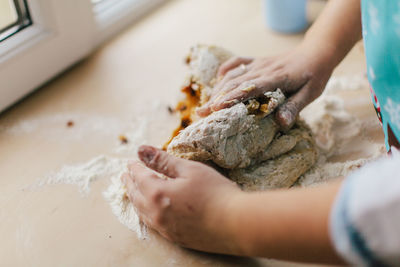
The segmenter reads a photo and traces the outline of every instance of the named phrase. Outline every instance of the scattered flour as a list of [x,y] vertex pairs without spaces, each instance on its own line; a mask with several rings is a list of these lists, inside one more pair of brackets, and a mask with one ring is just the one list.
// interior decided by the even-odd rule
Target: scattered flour
[[[369,90],[368,84],[362,75],[354,77],[335,77],[331,78],[323,95],[303,111],[301,115],[310,126],[316,138],[320,153],[320,158],[315,166],[299,179],[298,185],[307,186],[340,176],[344,176],[368,162],[384,154],[383,144],[372,143],[367,140],[363,144],[373,150],[367,157],[340,162],[330,161],[330,156],[339,155],[343,152],[349,141],[358,138],[363,130],[363,122],[356,118],[345,110],[343,100],[333,94],[339,90]],[[82,164],[66,165],[56,172],[49,174],[39,185],[63,183],[76,185],[82,194],[89,194],[91,183],[99,179],[110,178],[111,184],[102,195],[109,202],[112,211],[119,221],[137,234],[139,239],[145,239],[147,235],[146,227],[141,224],[133,206],[126,197],[126,190],[120,180],[120,176],[126,168],[127,159],[120,156],[135,157],[138,146],[147,142],[155,143],[149,134],[158,135],[164,131],[167,137],[171,131],[164,126],[168,115],[163,105],[157,102],[153,104],[147,112],[137,117],[128,128],[126,135],[129,141],[127,145],[119,145],[112,151],[120,157],[100,155]],[[122,127],[118,120],[106,119],[102,122],[101,118],[76,115],[72,119],[89,122],[89,128],[85,131],[100,133],[108,132],[114,136],[120,134]],[[21,122],[11,127],[0,129],[15,134],[28,133],[39,130],[42,125],[48,127],[49,118]],[[61,115],[50,118],[51,126],[67,119],[71,119],[70,115]],[[157,116],[149,116],[149,114],[157,114]]]
[[[102,116],[95,114],[67,113],[61,113],[57,114],[54,114],[29,118],[19,121],[10,121],[0,126],[0,132],[12,135],[24,135],[34,133],[40,136],[44,136],[48,140],[56,140],[65,139],[66,141],[87,139],[86,137],[90,135],[92,138],[99,137],[106,137],[113,136],[117,133],[123,131],[125,126],[123,122],[118,118],[110,116]],[[75,124],[68,130],[66,125],[69,120]]]
[[337,96],[328,94],[324,94],[307,107],[301,112],[301,115],[310,127],[314,135],[315,140],[320,149],[325,153],[329,155],[333,153],[345,142],[351,138],[360,134],[361,126],[359,120],[354,116],[348,113],[345,109],[343,100]]
[[350,174],[351,172],[356,170],[367,163],[372,160],[362,158],[364,159],[359,159],[350,161],[340,162],[323,162],[323,160],[319,162],[309,171],[298,180],[296,184],[302,186],[314,186],[326,182],[327,180],[334,179],[340,177],[344,177]]
[[[353,171],[381,156],[385,155],[385,149],[384,144],[371,140],[368,136],[364,136],[363,132],[374,127],[380,127],[377,118],[369,118],[361,120],[351,114],[345,109],[344,100],[336,95],[337,91],[354,90],[360,90],[369,91],[369,85],[367,80],[364,75],[356,75],[354,76],[332,77],[329,82],[323,94],[316,100],[304,109],[300,114],[310,127],[312,131],[320,153],[318,162],[295,183],[301,186],[308,186],[318,184],[334,178],[347,176]],[[364,157],[342,161],[330,161],[331,156],[341,157],[350,152],[357,152]]]
[[123,159],[101,155],[100,155],[83,164],[71,165],[67,165],[63,167],[58,171],[50,174],[45,179],[40,182],[39,186],[54,184],[70,184],[78,186],[78,189],[84,196],[90,192],[90,185],[97,180],[104,178],[111,178],[111,184],[103,194],[104,197],[110,205],[112,211],[119,221],[137,234],[138,238],[143,239],[147,238],[147,228],[140,222],[133,206],[126,195],[126,188],[122,183],[120,178],[126,170],[128,159]]
[[334,76],[330,78],[328,82],[324,91],[324,94],[327,94],[332,93],[336,91],[351,90],[358,90],[369,89],[369,84],[365,74],[359,74],[358,75],[344,76]]
[[68,165],[64,166],[59,170],[55,172],[51,173],[43,180],[39,182],[39,185],[52,184],[69,184],[78,186],[79,191],[83,194],[88,194],[90,191],[90,186],[93,182],[102,178],[105,178],[121,173],[121,170],[126,170],[127,159],[122,159],[109,157],[104,155],[100,155],[85,163],[73,165]]
[[150,127],[150,121],[144,117],[142,117],[142,118],[134,120],[132,124],[126,132],[126,136],[128,140],[128,144],[122,144],[116,147],[115,150],[116,153],[120,153],[124,154],[126,153],[130,154],[135,155],[137,154],[137,150],[140,145],[145,143],[147,142],[148,130]]
[[[168,136],[171,132],[163,123],[160,127],[160,121],[174,120],[168,113],[166,105],[159,101],[155,101],[149,106],[149,110],[144,110],[142,114],[138,114],[132,122],[124,123],[116,118],[87,115],[71,113],[72,114],[56,114],[51,116],[35,118],[13,123],[2,127],[0,131],[5,131],[10,134],[18,135],[23,134],[29,134],[33,132],[43,134],[47,138],[52,136],[56,137],[70,135],[67,139],[82,139],[86,140],[98,134],[106,135],[115,138],[122,133],[129,139],[127,144],[118,143],[112,152],[115,156],[100,155],[82,163],[62,166],[60,169],[49,174],[29,188],[53,184],[67,184],[76,185],[80,193],[85,196],[90,192],[90,187],[92,183],[100,179],[111,179],[111,185],[104,191],[103,196],[110,205],[112,211],[119,221],[137,234],[138,238],[144,239],[148,236],[147,231],[145,226],[141,224],[133,206],[126,196],[126,190],[120,180],[122,173],[126,171],[126,166],[129,159],[137,159],[137,151],[139,146],[148,142],[154,143],[153,137],[158,135],[164,131]],[[66,122],[70,120],[74,121],[73,131],[66,131]],[[148,116],[148,114],[158,114],[158,116]],[[163,141],[167,138],[162,137]]]

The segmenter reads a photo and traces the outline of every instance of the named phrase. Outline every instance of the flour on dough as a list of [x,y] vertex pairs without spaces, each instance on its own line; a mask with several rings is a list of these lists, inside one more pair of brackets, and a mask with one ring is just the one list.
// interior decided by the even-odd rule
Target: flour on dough
[[299,177],[309,170],[313,166],[317,160],[318,154],[311,134],[307,128],[298,122],[288,133],[276,137],[269,147],[265,150],[263,154],[257,157],[258,161],[249,167],[241,169],[234,169],[229,172],[228,176],[245,190],[251,191],[290,187],[297,181]]
[[272,118],[268,117],[257,119],[255,115],[248,114],[247,108],[242,102],[232,107],[221,110],[213,113],[207,117],[196,122],[181,131],[179,135],[172,140],[167,150],[170,154],[184,158],[199,161],[206,161],[211,160],[219,166],[226,169],[241,168],[249,166],[253,158],[267,148],[273,139],[279,127]]
[[[279,88],[274,91],[265,93],[263,96],[233,105],[232,107],[216,111],[204,118],[193,116],[189,120],[194,122],[182,130],[174,137],[167,147],[167,152],[178,157],[209,163],[213,166],[217,166],[230,178],[247,190],[256,190],[283,187],[289,187],[317,161],[317,151],[310,131],[303,122],[298,122],[294,128],[288,133],[283,133],[273,117],[274,110],[285,101],[285,97]],[[200,105],[205,104],[203,100],[209,98],[219,65],[233,55],[225,50],[203,45],[192,48],[189,61],[190,77],[197,82],[201,97]],[[252,90],[251,85],[244,90]],[[206,95],[204,98],[204,90],[206,90]]]

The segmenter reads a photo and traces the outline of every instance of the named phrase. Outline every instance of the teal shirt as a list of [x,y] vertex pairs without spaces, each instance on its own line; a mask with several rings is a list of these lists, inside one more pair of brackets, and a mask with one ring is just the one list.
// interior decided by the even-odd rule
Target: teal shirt
[[379,118],[380,117],[385,135],[386,150],[390,151],[391,145],[400,148],[398,140],[400,140],[400,1],[394,0],[362,0],[362,26],[367,65],[368,78],[371,85],[372,98]]

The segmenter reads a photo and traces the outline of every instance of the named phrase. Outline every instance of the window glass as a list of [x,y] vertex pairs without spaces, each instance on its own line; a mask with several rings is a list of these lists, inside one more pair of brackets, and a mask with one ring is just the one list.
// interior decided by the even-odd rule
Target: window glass
[[10,0],[0,0],[0,31],[8,26],[12,25],[13,24],[17,21],[18,17],[15,7],[14,2]]
[[29,13],[27,4],[27,0],[0,0],[0,41],[2,41],[32,24],[32,22]]

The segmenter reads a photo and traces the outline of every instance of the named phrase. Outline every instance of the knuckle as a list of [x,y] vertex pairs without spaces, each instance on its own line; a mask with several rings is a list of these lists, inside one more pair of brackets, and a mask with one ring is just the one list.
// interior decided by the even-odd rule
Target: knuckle
[[164,197],[164,193],[162,189],[155,187],[157,188],[154,188],[150,191],[149,196],[149,197],[151,201],[152,202],[157,204],[160,203],[161,199]]
[[222,64],[220,68],[223,69],[224,69],[232,65],[236,61],[236,57],[233,57],[229,59]]
[[164,154],[159,151],[158,150],[154,157],[153,162],[154,167],[159,170],[162,170],[168,167],[169,161],[168,157],[164,155]]
[[235,80],[230,80],[232,81],[227,82],[224,88],[224,91],[229,91],[234,89],[238,87],[241,83],[239,81]]
[[240,62],[242,61],[243,57],[238,56],[234,56],[233,58],[232,56],[231,63],[235,63]]
[[273,71],[273,76],[276,78],[274,79],[285,80],[287,79],[289,75],[288,75],[286,70],[282,68],[278,68]]
[[235,70],[236,69],[232,69],[230,70],[226,73],[224,78],[223,81],[226,82],[236,77]]

